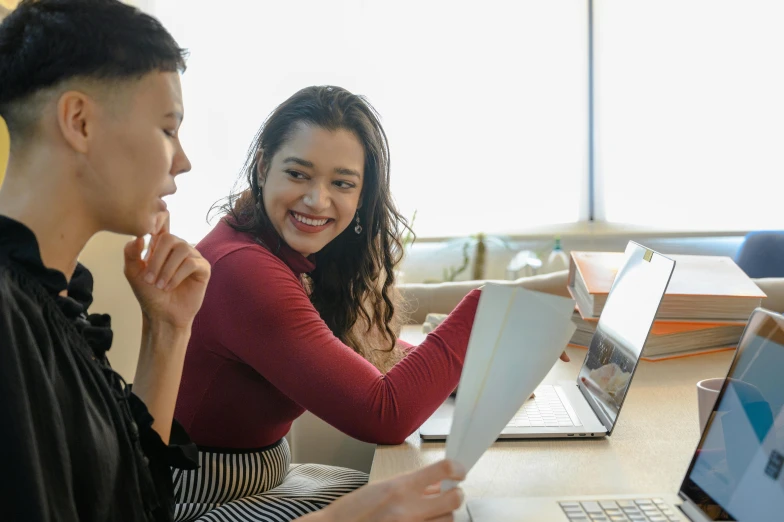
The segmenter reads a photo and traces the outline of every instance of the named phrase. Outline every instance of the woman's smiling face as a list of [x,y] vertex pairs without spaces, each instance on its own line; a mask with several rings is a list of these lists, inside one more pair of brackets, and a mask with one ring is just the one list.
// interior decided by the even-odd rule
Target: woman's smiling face
[[351,132],[344,129],[328,130],[314,125],[300,124],[289,138],[274,155],[269,166],[263,158],[259,179],[264,207],[273,226],[282,239],[292,248],[304,256],[308,256],[319,251],[346,229],[353,221],[360,203],[364,177],[365,151],[359,139]]

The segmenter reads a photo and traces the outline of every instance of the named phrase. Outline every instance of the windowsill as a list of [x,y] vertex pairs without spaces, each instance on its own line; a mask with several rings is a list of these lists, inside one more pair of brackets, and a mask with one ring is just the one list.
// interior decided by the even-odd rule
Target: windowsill
[[[537,226],[527,228],[508,234],[487,234],[506,237],[512,240],[549,239],[557,235],[562,238],[577,237],[609,237],[629,236],[642,237],[734,237],[746,235],[750,230],[691,229],[683,228],[649,227],[619,223],[601,222],[587,222],[580,222]],[[423,237],[417,236],[416,241],[425,243],[447,241],[466,236]]]

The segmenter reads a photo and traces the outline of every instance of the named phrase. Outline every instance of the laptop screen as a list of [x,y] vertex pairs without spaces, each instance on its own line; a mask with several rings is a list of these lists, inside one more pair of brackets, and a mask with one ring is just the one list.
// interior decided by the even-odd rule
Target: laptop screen
[[603,309],[578,378],[578,385],[609,433],[612,431],[657,312],[675,266],[674,261],[636,243],[629,242],[626,249],[624,263],[617,273]]
[[742,339],[734,362],[682,485],[681,494],[699,507],[709,520],[781,520],[784,515],[784,378],[784,317],[759,311],[753,314]]

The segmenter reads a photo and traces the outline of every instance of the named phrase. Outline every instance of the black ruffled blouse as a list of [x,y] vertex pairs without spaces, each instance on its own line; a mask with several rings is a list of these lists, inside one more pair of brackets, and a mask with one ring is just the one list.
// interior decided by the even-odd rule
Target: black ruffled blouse
[[[164,444],[152,427],[153,419],[145,405],[110,367],[106,354],[113,342],[109,315],[86,314],[92,299],[93,278],[87,269],[79,264],[69,284],[61,272],[44,267],[35,235],[26,226],[0,215],[0,521],[168,521],[172,519],[173,493],[170,468],[196,469],[197,451],[180,425],[173,422],[170,445]],[[67,297],[58,295],[67,289]]]

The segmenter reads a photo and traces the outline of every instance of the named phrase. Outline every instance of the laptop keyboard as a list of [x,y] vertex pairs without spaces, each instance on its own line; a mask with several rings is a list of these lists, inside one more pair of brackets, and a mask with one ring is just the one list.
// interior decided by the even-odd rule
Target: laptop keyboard
[[637,500],[616,500],[559,502],[559,504],[571,522],[670,522],[683,521],[683,518],[661,499],[639,499]]
[[509,423],[509,427],[558,427],[581,426],[579,420],[571,407],[566,407],[553,385],[542,385],[536,389],[534,398],[526,401]]

